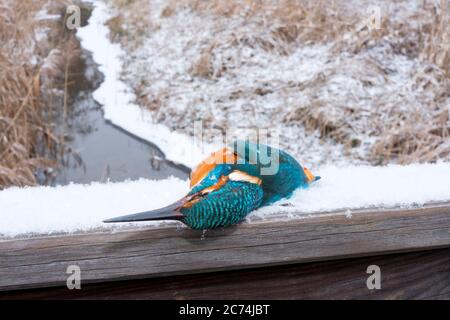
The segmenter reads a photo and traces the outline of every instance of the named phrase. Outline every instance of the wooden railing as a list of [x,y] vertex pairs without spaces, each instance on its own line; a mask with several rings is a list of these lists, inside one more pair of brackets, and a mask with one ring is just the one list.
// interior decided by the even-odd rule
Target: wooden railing
[[80,267],[83,284],[91,283],[167,276],[300,263],[401,252],[425,250],[450,246],[450,203],[438,203],[410,209],[370,209],[353,211],[350,218],[345,211],[325,214],[300,219],[284,220],[257,221],[223,229],[208,231],[203,238],[202,232],[186,229],[178,229],[173,227],[128,229],[119,231],[100,231],[76,234],[0,240],[0,291],[30,288],[66,286],[68,265],[76,265]]

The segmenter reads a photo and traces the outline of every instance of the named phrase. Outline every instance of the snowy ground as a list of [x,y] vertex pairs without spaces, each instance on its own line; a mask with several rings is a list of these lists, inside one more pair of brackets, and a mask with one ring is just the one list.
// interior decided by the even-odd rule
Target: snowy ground
[[[2,222],[0,226],[0,235],[7,236],[14,236],[24,234],[49,234],[61,232],[74,232],[82,230],[90,230],[105,227],[102,221],[107,218],[118,215],[142,211],[163,206],[178,198],[182,197],[188,190],[188,182],[175,178],[160,181],[142,180],[118,183],[93,183],[89,185],[71,185],[56,187],[46,187],[10,188],[0,192],[0,198],[1,210],[0,215]],[[109,225],[109,229],[116,226]]]
[[142,109],[134,102],[135,96],[132,90],[119,78],[123,69],[120,59],[124,54],[119,44],[112,44],[109,38],[109,31],[105,24],[110,17],[104,2],[97,1],[88,25],[77,30],[77,34],[83,47],[92,52],[94,61],[99,64],[100,71],[104,74],[105,80],[94,93],[94,98],[103,105],[104,117],[116,125],[133,134],[158,146],[169,160],[192,167],[213,150],[207,147],[203,148],[197,146],[191,138],[183,133],[179,133],[162,124],[155,123],[151,114]]
[[[205,2],[193,0],[176,1],[140,0],[132,3],[112,2],[107,9],[114,18],[108,25],[125,52],[119,57],[124,67],[120,77],[137,95],[136,101],[150,113],[153,121],[192,136],[195,120],[202,120],[206,129],[215,128],[225,131],[277,128],[280,135],[280,145],[291,152],[311,167],[323,164],[346,164],[414,163],[450,158],[450,140],[446,129],[449,124],[450,86],[448,75],[424,57],[422,51],[430,36],[423,30],[437,19],[432,16],[433,8],[439,1],[429,1],[425,8],[422,1],[336,1],[336,8],[329,4],[316,14],[313,9],[293,6],[291,15],[299,12],[299,17],[290,17],[288,12],[276,13],[277,8],[252,9],[246,3],[256,5],[257,1],[240,1],[225,3],[218,1]],[[354,32],[357,24],[366,19],[369,5],[377,5],[381,10],[380,30]],[[320,5],[314,1],[297,1],[305,4]],[[289,1],[278,1],[280,8]],[[296,38],[291,40],[291,34],[297,32]],[[340,29],[339,24],[349,25]],[[315,28],[320,31],[309,32]]]
[[[380,8],[380,29],[372,31],[355,31],[367,15],[368,3],[349,7],[347,2],[338,1],[336,7],[326,7],[311,15],[308,7],[293,7],[292,11],[307,12],[293,18],[275,12],[283,4],[252,11],[241,1],[234,2],[242,5],[236,8],[213,0],[220,8],[201,7],[205,3],[192,0],[178,2],[159,0],[139,0],[131,3],[95,1],[95,8],[88,26],[77,31],[83,46],[94,53],[94,58],[105,75],[105,81],[93,96],[104,106],[105,118],[128,131],[159,146],[168,159],[192,167],[219,145],[224,135],[242,137],[266,129],[277,140],[276,144],[289,151],[310,168],[328,164],[377,164],[396,163],[403,164],[450,159],[450,81],[444,70],[429,62],[420,49],[433,39],[426,32],[417,39],[420,29],[436,20],[432,13],[438,2],[432,0],[426,7],[419,1],[377,1],[369,3]],[[194,143],[195,126],[200,120],[203,126],[203,147]],[[332,29],[336,31],[308,32],[313,28]],[[287,39],[293,31],[299,33],[297,40]],[[324,25],[316,24],[320,17]],[[234,9],[238,13],[224,13]]]
[[[11,237],[26,234],[52,234],[62,232],[75,232],[83,230],[104,229],[115,229],[132,224],[112,225],[101,224],[103,219],[162,207],[182,197],[188,190],[188,182],[174,178],[160,181],[141,180],[117,183],[82,185],[71,185],[53,188],[46,187],[10,188],[0,192],[1,213],[0,235]],[[299,218],[331,210],[348,209],[346,214],[351,215],[351,209],[372,207],[387,208],[397,206],[421,205],[428,202],[450,200],[450,163],[377,167],[362,166],[348,167],[324,167],[318,173],[324,178],[305,190],[298,190],[291,199],[281,201],[269,207],[262,208],[249,215],[248,220],[266,218],[273,214],[286,213],[289,218]],[[160,225],[159,222],[135,223],[136,226]]]
[[[449,121],[442,112],[448,112],[448,80],[437,67],[402,53],[394,53],[394,43],[385,38],[354,53],[338,51],[332,43],[317,43],[300,46],[289,45],[284,42],[270,43],[271,32],[260,28],[262,21],[232,17],[218,23],[215,16],[204,15],[187,8],[162,15],[166,2],[154,0],[148,17],[154,26],[142,33],[142,37],[123,46],[109,42],[109,30],[104,24],[111,16],[110,8],[98,1],[88,26],[77,31],[83,46],[91,51],[106,79],[93,96],[103,105],[106,118],[126,130],[159,146],[169,159],[192,167],[214,147],[208,143],[204,151],[191,143],[193,121],[201,119],[207,128],[214,127],[226,130],[261,128],[273,128],[273,124],[280,124],[280,143],[323,179],[307,190],[300,190],[290,199],[257,211],[250,216],[258,218],[281,212],[301,216],[330,210],[375,207],[407,206],[436,201],[450,200],[450,163],[379,167],[355,165],[372,162],[369,155],[383,136],[400,132],[406,127],[424,131],[423,124],[435,121],[436,113],[442,114],[443,127]],[[33,233],[42,234],[118,227],[102,225],[101,221],[107,218],[163,206],[181,197],[187,190],[188,182],[171,178],[160,181],[143,180],[111,184],[72,185],[61,187],[10,188],[0,192],[0,236],[14,236]],[[450,147],[449,138],[438,137],[429,141],[438,152],[437,157],[417,159],[423,161],[447,158],[446,150]],[[334,135],[326,136],[313,123],[325,121]],[[386,123],[395,112],[400,112],[399,123]],[[393,12],[408,17],[408,10],[399,10],[400,6],[395,6]],[[211,47],[211,34],[220,34],[219,41]],[[286,50],[289,54],[266,50],[264,46]],[[196,63],[207,52],[206,62]]]

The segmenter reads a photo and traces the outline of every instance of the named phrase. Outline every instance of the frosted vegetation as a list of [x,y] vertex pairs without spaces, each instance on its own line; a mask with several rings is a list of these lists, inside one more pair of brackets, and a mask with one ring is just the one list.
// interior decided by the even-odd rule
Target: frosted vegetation
[[65,3],[61,0],[50,1],[46,0],[25,1],[4,0],[0,2],[0,189],[13,185],[36,185],[36,169],[56,166],[54,159],[60,150],[60,137],[56,136],[53,131],[51,115],[57,101],[65,92],[61,89],[64,85],[64,68],[67,61],[72,61],[77,52],[77,47],[72,35],[63,32],[61,25],[61,13],[65,7]]
[[[114,40],[124,48],[122,79],[134,89],[137,103],[151,112],[154,122],[163,123],[170,128],[192,134],[194,120],[202,120],[205,127],[219,128],[224,131],[240,128],[272,128],[279,124],[281,145],[309,164],[363,163],[372,164],[426,162],[450,158],[449,125],[450,91],[449,78],[450,52],[444,44],[448,39],[448,19],[437,1],[372,1],[368,2],[324,1],[209,1],[187,0],[179,1],[140,0],[131,2],[113,1],[111,7],[113,17],[108,24]],[[369,16],[369,4],[380,7],[380,29],[369,30],[363,23]]]

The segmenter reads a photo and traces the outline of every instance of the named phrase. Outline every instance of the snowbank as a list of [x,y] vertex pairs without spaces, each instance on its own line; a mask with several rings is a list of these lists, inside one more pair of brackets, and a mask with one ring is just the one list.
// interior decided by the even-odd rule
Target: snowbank
[[109,39],[109,30],[105,24],[110,17],[105,4],[100,1],[95,1],[94,9],[87,25],[77,30],[77,35],[80,40],[82,47],[92,52],[94,61],[99,64],[99,70],[104,74],[104,80],[100,87],[94,92],[94,97],[103,107],[105,119],[140,138],[150,141],[159,147],[167,159],[187,166],[192,167],[212,150],[203,146],[206,150],[194,143],[193,139],[184,134],[172,131],[165,125],[154,123],[149,112],[135,104],[135,96],[131,89],[120,79],[122,68],[120,57],[124,54],[119,44],[112,43]]
[[[70,232],[100,228],[116,228],[120,225],[104,225],[101,221],[107,218],[162,207],[182,197],[188,190],[188,183],[175,177],[160,181],[142,180],[117,183],[81,185],[72,185],[57,187],[10,188],[0,192],[0,235],[13,236],[28,233],[39,233]],[[438,164],[421,164],[406,166],[371,167],[367,166],[325,167],[315,173],[323,178],[306,190],[298,190],[291,199],[281,201],[269,207],[262,208],[251,214],[248,218],[265,218],[273,214],[288,213],[293,219],[332,210],[343,209],[353,209],[365,207],[386,207],[420,205],[428,202],[450,200],[450,163],[440,163]],[[146,224],[157,224],[157,222],[150,222]],[[144,226],[143,222],[135,225]]]
[[[0,235],[11,236],[30,233],[47,234],[58,232],[70,232],[100,228],[106,225],[102,223],[104,219],[124,214],[138,212],[161,207],[182,196],[188,191],[188,182],[173,177],[165,180],[147,180],[143,179],[118,183],[93,183],[89,185],[71,185],[55,187],[46,187],[10,188],[0,192]],[[116,226],[107,225],[108,228],[115,228]]]
[[[203,119],[206,128],[220,128],[228,133],[234,129],[253,131],[256,127],[262,129],[279,126],[280,146],[312,166],[337,164],[410,163],[450,159],[450,145],[445,135],[434,134],[447,126],[449,100],[445,72],[420,57],[430,35],[419,26],[438,24],[436,18],[431,17],[434,1],[333,1],[333,6],[321,5],[315,1],[194,1],[137,0],[118,5],[111,1],[108,5],[120,26],[111,27],[126,53],[119,58],[126,69],[122,76],[123,80],[139,97],[139,103],[152,112],[154,119],[172,129],[192,134],[194,120]],[[356,26],[366,19],[370,6],[381,8],[382,29],[372,33],[368,31],[352,32],[342,26]]]
[[255,212],[256,216],[263,217],[269,214],[284,212],[286,213],[307,214],[319,212],[333,211],[339,209],[351,209],[377,207],[388,208],[398,206],[404,207],[417,206],[430,202],[450,200],[450,163],[442,163],[435,164],[417,164],[405,166],[391,165],[382,167],[360,166],[335,167],[331,166],[323,167],[316,173],[323,177],[308,189],[304,190],[298,190],[291,199],[280,201],[272,206],[260,209]]

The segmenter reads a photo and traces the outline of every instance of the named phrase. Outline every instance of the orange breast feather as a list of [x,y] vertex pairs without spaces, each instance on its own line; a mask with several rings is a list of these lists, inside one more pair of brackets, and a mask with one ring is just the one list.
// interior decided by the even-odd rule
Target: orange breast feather
[[217,164],[222,164],[224,163],[233,164],[237,163],[237,155],[232,152],[232,151],[225,147],[222,149],[213,153],[207,158],[204,160],[192,171],[191,176],[190,187],[192,187],[201,181],[205,177],[207,176],[209,172],[215,168]]

